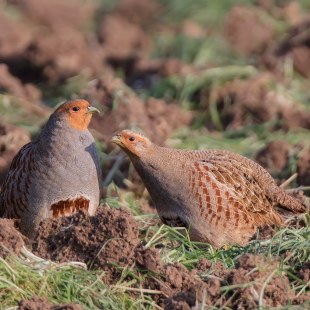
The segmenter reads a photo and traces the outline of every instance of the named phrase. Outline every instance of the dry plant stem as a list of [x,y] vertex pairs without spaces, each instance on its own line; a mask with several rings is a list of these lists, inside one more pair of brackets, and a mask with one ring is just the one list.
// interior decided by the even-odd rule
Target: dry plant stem
[[61,263],[57,263],[47,260],[41,258],[35,255],[24,246],[21,249],[21,253],[22,255],[27,261],[36,265],[38,269],[46,269],[51,267],[55,268],[60,267],[68,267],[68,266],[72,267],[81,268],[85,270],[87,270],[87,266],[85,263],[72,261],[71,262]]
[[285,192],[292,193],[300,191],[308,191],[310,190],[310,186],[301,186],[299,187],[285,190],[287,191]]
[[298,174],[296,173],[295,173],[291,176],[278,187],[285,188],[287,186],[293,181],[297,178]]
[[105,187],[109,185],[115,175],[119,169],[124,160],[124,156],[123,154],[119,154],[112,167],[106,177],[103,184]]

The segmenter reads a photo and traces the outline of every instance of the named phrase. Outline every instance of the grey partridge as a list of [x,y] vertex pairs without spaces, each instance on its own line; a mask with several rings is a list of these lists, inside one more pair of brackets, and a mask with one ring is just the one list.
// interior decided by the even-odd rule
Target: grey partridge
[[184,226],[189,228],[190,238],[196,241],[208,242],[217,247],[236,244],[243,245],[247,243],[258,227],[267,224],[282,225],[284,221],[283,216],[273,207],[278,206],[296,212],[305,212],[305,206],[276,185],[275,181],[267,171],[255,162],[242,156],[228,151],[218,150],[181,150],[157,146],[148,139],[136,132],[124,130],[112,138],[112,142],[116,143],[122,150],[126,152],[143,181],[150,195],[163,222],[171,226]]
[[0,193],[0,216],[10,218],[20,219],[20,227],[22,232],[29,237],[33,237],[36,229],[40,221],[48,217],[57,217],[71,214],[82,209],[93,216],[99,204],[101,189],[101,177],[99,159],[96,151],[94,139],[88,128],[93,113],[100,110],[93,107],[85,100],[80,99],[66,102],[57,108],[48,120],[38,137],[33,141],[23,146],[13,160]]

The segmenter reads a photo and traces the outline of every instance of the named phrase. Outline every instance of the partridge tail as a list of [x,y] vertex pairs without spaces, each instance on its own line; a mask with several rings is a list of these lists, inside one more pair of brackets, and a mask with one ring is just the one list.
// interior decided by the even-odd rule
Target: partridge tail
[[279,205],[279,207],[285,209],[294,213],[304,213],[309,212],[309,204],[310,203],[305,200],[302,202],[285,192],[283,189],[279,188],[279,192],[275,195],[276,201]]

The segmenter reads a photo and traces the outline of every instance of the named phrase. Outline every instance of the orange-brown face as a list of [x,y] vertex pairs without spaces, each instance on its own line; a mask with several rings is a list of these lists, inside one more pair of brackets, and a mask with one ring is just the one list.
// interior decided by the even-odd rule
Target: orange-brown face
[[151,143],[147,138],[136,132],[129,130],[123,130],[118,134],[113,137],[111,141],[112,142],[120,146],[125,152],[141,157],[142,154],[148,150],[148,148],[151,144]]
[[87,129],[92,117],[92,114],[99,111],[98,109],[91,106],[90,105],[88,101],[81,99],[76,100],[68,101],[61,105],[55,112],[56,113],[60,115],[64,115],[66,119],[73,128],[83,131]]

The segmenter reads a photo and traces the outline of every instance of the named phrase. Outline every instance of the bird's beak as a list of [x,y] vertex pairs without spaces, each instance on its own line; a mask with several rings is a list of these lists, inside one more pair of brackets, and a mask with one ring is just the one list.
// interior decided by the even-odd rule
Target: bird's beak
[[92,106],[89,106],[88,109],[88,113],[92,113],[90,114],[96,113],[96,112],[100,114],[100,110]]
[[122,144],[121,143],[121,139],[120,141],[121,138],[121,135],[120,134],[116,134],[118,135],[113,136],[111,140],[109,141],[118,145]]

